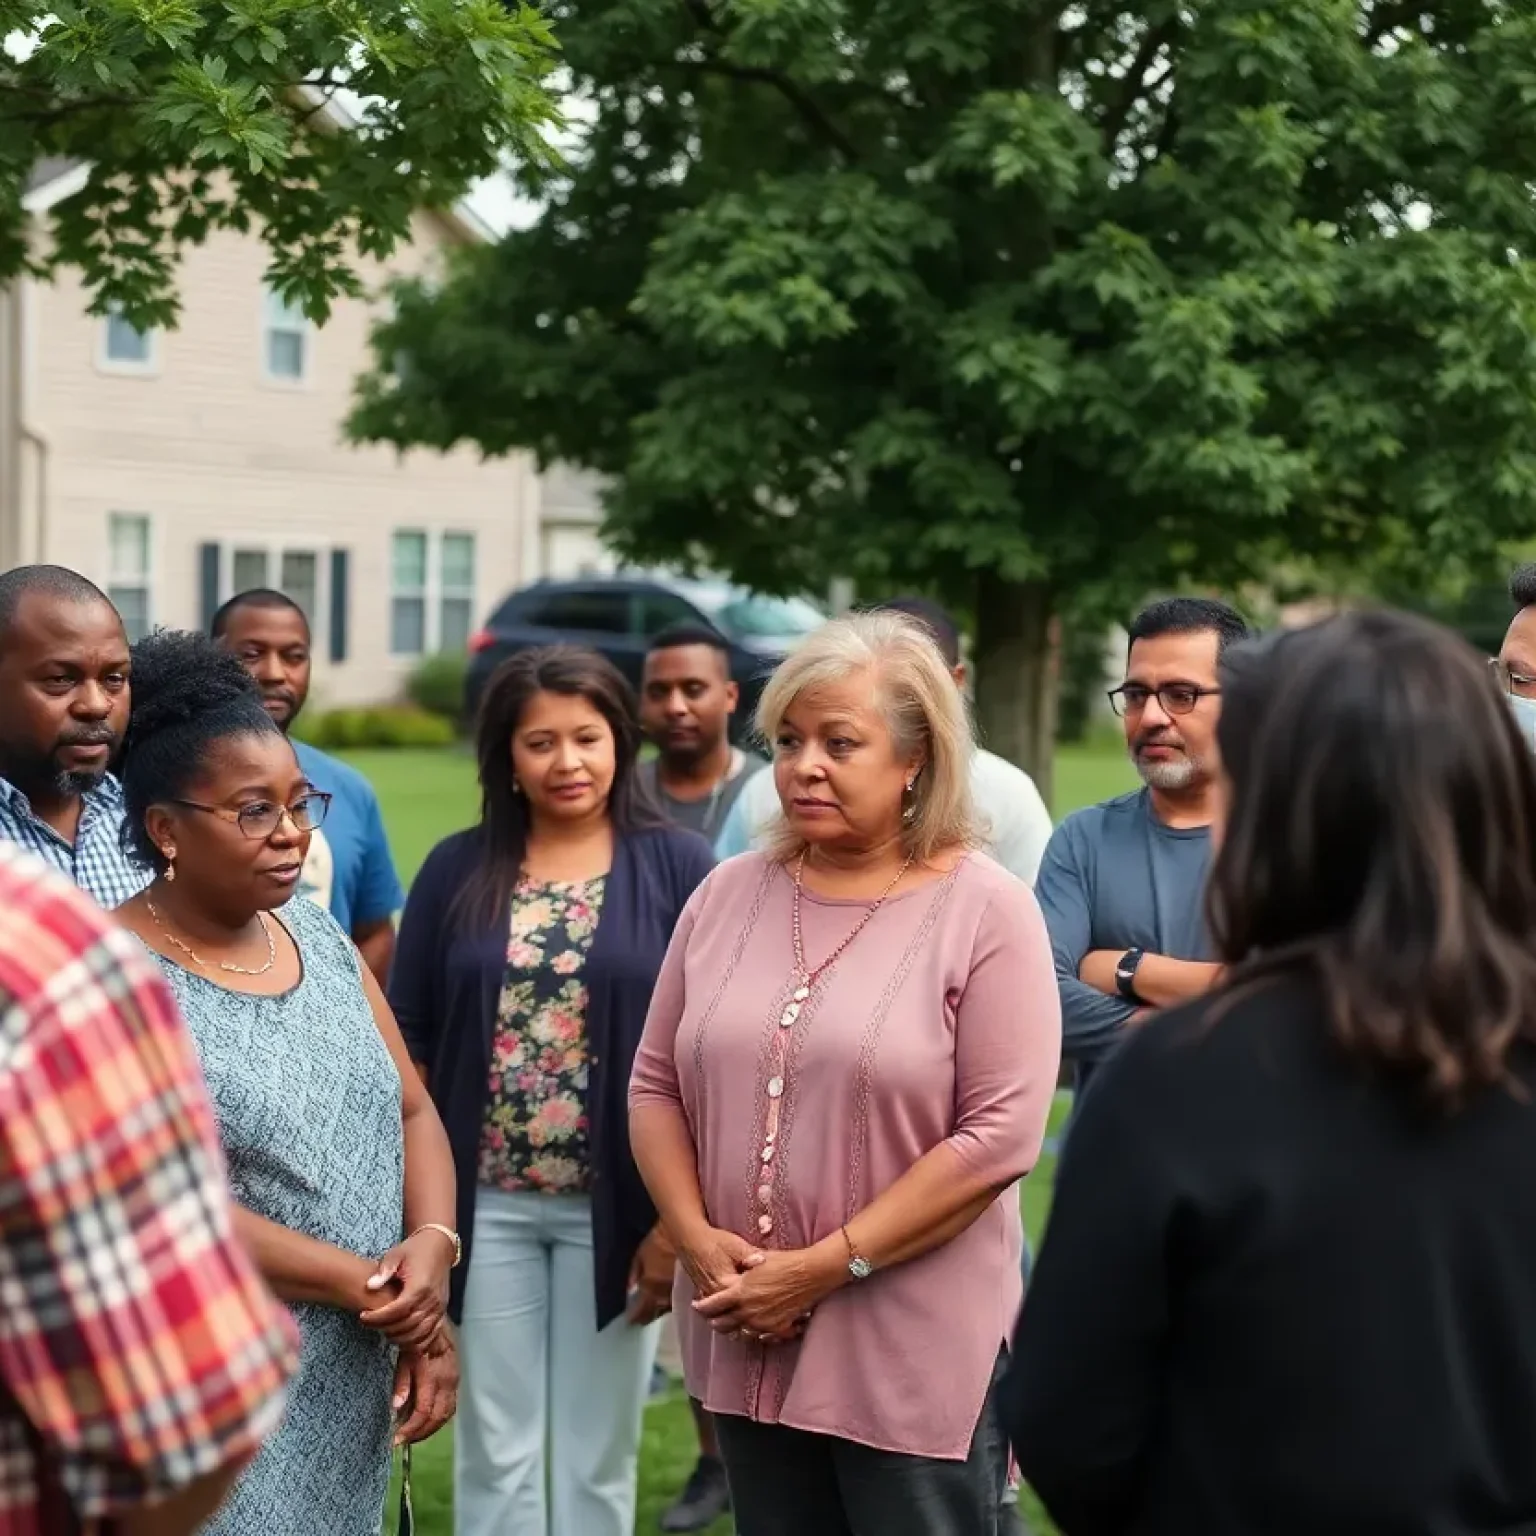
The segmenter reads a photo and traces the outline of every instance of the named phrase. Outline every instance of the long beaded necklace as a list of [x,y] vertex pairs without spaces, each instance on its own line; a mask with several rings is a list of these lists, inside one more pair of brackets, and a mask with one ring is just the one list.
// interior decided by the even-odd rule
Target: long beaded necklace
[[[270,922],[265,913],[258,913],[257,917],[267,944],[268,953],[266,962],[261,966],[253,968],[227,962],[216,962],[218,969],[228,973],[251,976],[261,976],[270,971],[276,962],[275,942]],[[201,969],[206,971],[212,968],[215,962],[206,961],[196,953],[192,947],[173,933],[158,908],[146,896],[145,901],[146,908],[166,939],[185,954]]]
[[785,1090],[785,1071],[792,1032],[815,983],[844,953],[874,917],[914,862],[910,855],[880,895],[834,950],[814,968],[806,964],[802,925],[803,872],[806,855],[802,851],[793,875],[792,934],[794,958],[793,991],[779,1018],[771,1048],[770,1075],[767,1084],[768,1105],[763,1146],[760,1152],[761,1169],[756,1194],[760,1208],[756,1223],[758,1232],[765,1237],[772,1233],[773,1164],[779,1127],[780,1107]]

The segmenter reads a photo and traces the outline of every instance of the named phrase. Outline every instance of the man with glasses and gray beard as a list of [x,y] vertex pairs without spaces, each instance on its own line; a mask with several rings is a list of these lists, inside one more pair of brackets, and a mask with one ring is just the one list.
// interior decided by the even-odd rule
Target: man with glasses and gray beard
[[1219,972],[1210,957],[1202,907],[1216,784],[1215,731],[1219,705],[1218,663],[1223,650],[1250,634],[1242,618],[1226,604],[1202,598],[1171,598],[1146,607],[1131,624],[1125,680],[1109,696],[1124,724],[1128,750],[1145,787],[1073,814],[1056,829],[1047,845],[1035,889],[1051,938],[1063,1014],[1063,1055],[1075,1065],[1078,1094],[1129,1026],[1150,1010],[1182,1003],[1206,991]]

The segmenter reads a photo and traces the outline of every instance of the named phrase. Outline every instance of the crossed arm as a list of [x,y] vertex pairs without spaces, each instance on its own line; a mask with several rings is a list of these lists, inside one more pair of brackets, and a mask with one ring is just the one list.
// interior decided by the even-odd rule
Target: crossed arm
[[[1204,994],[1217,980],[1221,967],[1215,963],[1178,959],[1147,951],[1138,965],[1135,980],[1135,991],[1143,1006],[1131,1015],[1128,1022],[1134,1024],[1152,1009],[1175,1006]],[[1078,978],[1084,984],[1108,996],[1120,997],[1115,972],[1124,951],[1089,950],[1078,964]]]
[[1136,971],[1136,1003],[1121,995],[1114,974],[1125,949],[1094,949],[1090,878],[1070,821],[1053,832],[1042,861],[1035,889],[1049,934],[1062,1009],[1064,1059],[1080,1063],[1097,1063],[1110,1053],[1126,1028],[1133,1028],[1153,1009],[1177,1005],[1207,991],[1219,975],[1219,966],[1146,952]]

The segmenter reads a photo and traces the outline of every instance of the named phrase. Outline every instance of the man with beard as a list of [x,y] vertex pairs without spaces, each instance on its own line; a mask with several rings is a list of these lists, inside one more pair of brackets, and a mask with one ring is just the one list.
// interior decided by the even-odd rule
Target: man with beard
[[648,739],[657,747],[657,757],[640,765],[640,778],[670,820],[715,842],[740,793],[765,764],[730,744],[728,727],[739,701],[739,688],[730,676],[728,647],[722,636],[705,626],[677,625],[654,638],[645,661],[640,700],[641,724]]
[[[313,830],[299,891],[328,909],[351,938],[380,984],[386,984],[395,946],[394,916],[404,904],[404,893],[394,866],[375,792],[359,772],[315,747],[295,739],[291,742],[303,773],[313,785],[333,798],[323,827]],[[256,589],[235,596],[214,614],[210,633],[240,659],[260,686],[265,710],[286,734],[306,702],[311,680],[311,639],[308,621],[299,605],[280,591]]]
[[1149,1010],[1185,1002],[1210,988],[1220,969],[1211,960],[1202,907],[1216,784],[1215,731],[1219,708],[1218,661],[1225,648],[1249,635],[1241,616],[1222,602],[1198,598],[1173,598],[1150,605],[1131,624],[1125,681],[1109,695],[1124,724],[1130,756],[1146,787],[1071,815],[1052,833],[1035,888],[1051,938],[1062,1005],[1064,1057],[1075,1063],[1078,1093],[1129,1026]]
[[121,745],[128,718],[130,653],[121,618],[103,592],[79,574],[59,566],[35,565],[0,573],[0,836],[44,859],[108,910],[126,902],[148,883],[151,874],[126,856],[121,837],[124,812],[121,788],[109,770]]

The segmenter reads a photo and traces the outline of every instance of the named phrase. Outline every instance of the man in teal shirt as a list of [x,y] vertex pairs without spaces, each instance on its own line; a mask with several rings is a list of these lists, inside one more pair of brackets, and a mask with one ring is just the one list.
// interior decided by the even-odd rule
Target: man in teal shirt
[[[301,769],[313,785],[333,797],[324,826],[313,834],[301,881],[300,892],[328,909],[352,939],[382,986],[387,980],[395,942],[394,920],[405,899],[391,856],[376,795],[364,777],[348,765],[310,745],[292,741]],[[213,618],[211,634],[240,658],[261,687],[264,705],[272,718],[287,734],[307,699],[311,675],[311,640],[308,622],[301,608],[283,593],[258,588],[233,597]]]
[[1110,693],[1144,788],[1077,812],[1058,825],[1046,848],[1035,889],[1052,943],[1062,1007],[1064,1057],[1074,1063],[1080,1093],[1096,1067],[1144,1012],[1197,997],[1213,983],[1219,969],[1211,960],[1203,909],[1216,784],[1215,733],[1220,701],[1218,666],[1222,650],[1249,635],[1243,619],[1226,604],[1203,598],[1173,598],[1151,605],[1132,622],[1124,683]]

